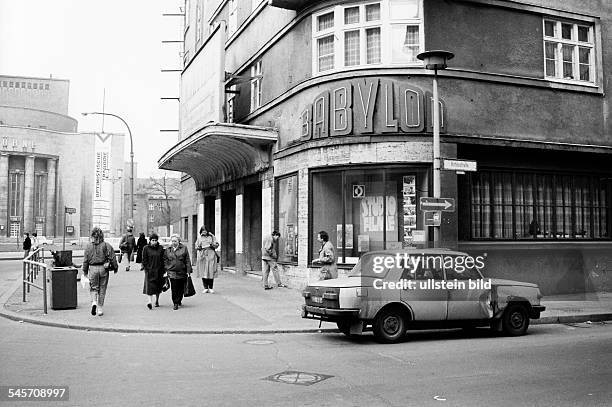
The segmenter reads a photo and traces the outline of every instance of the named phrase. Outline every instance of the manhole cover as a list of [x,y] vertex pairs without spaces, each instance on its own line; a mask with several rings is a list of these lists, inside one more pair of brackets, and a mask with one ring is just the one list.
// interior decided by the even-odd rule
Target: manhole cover
[[285,371],[267,377],[261,380],[266,380],[283,383],[290,384],[308,386],[320,382],[334,376],[329,375],[296,371]]
[[248,340],[243,342],[246,344],[257,345],[268,345],[273,344],[276,342],[272,340]]

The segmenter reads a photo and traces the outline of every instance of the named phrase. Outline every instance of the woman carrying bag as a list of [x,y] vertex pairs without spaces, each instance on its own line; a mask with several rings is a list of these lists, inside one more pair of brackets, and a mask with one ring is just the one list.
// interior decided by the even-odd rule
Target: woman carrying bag
[[185,291],[186,284],[188,284],[192,270],[191,259],[187,248],[180,241],[180,237],[176,234],[171,235],[171,245],[168,249],[164,250],[164,266],[167,274],[170,280],[174,310],[176,310],[182,305],[182,301]]
[[220,246],[214,235],[207,230],[206,226],[202,226],[200,229],[200,235],[196,242],[195,247],[197,251],[196,270],[196,276],[202,279],[204,287],[203,293],[214,293],[213,286],[215,276],[216,278],[218,264],[217,255],[215,250]]
[[150,242],[142,248],[142,263],[144,270],[144,283],[143,292],[147,297],[147,307],[152,310],[152,304],[153,296],[155,296],[155,307],[159,307],[159,297],[165,282],[164,272],[165,274],[164,261],[164,249],[158,242],[159,238],[157,234],[152,233],[150,237]]

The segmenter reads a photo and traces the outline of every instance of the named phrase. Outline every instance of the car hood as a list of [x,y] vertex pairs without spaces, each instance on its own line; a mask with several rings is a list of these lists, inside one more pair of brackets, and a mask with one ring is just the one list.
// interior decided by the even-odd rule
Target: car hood
[[502,279],[491,278],[490,280],[492,285],[497,286],[507,286],[511,285],[516,286],[534,287],[538,287],[537,284],[525,282],[516,281],[512,280]]

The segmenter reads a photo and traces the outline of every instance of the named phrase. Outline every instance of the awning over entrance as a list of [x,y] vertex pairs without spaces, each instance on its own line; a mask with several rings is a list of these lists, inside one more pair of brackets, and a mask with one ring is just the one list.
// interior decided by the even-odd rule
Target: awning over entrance
[[270,128],[224,123],[212,123],[205,126],[173,147],[158,160],[158,167],[162,169],[185,172],[195,180],[197,190],[203,189],[265,170],[270,164],[270,152],[269,147],[277,141],[278,135],[276,131]]
[[268,0],[268,4],[274,7],[295,10],[300,10],[312,4],[316,3],[321,0]]

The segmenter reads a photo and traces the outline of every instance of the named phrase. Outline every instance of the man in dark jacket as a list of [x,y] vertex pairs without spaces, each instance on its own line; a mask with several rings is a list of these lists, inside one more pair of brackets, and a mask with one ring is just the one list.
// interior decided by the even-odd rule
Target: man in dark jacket
[[109,275],[110,270],[118,271],[118,267],[113,247],[108,243],[104,241],[104,236],[102,230],[97,227],[93,227],[91,234],[91,241],[85,250],[83,260],[83,274],[89,278],[90,288],[90,292],[92,300],[91,315],[103,316],[103,310],[105,295],[108,283]]
[[129,271],[130,269],[131,256],[136,246],[136,241],[133,235],[131,226],[127,228],[127,233],[123,235],[120,242],[119,247],[121,251],[121,257],[127,257],[127,265],[125,271]]
[[31,240],[29,236],[29,233],[26,232],[24,235],[24,239],[23,244],[24,256],[22,257],[26,258],[29,254],[32,244],[31,245]]

